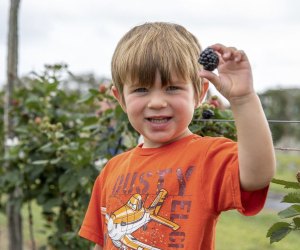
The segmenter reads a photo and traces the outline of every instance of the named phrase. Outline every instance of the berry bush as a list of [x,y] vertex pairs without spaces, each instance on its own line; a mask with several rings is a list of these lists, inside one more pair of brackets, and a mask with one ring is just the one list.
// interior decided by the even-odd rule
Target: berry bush
[[[12,112],[14,121],[15,137],[11,142],[9,158],[5,159],[1,154],[1,163],[9,160],[9,169],[0,168],[0,194],[8,193],[18,186],[22,191],[19,200],[10,201],[21,205],[32,200],[42,207],[43,215],[47,223],[45,229],[54,228],[48,240],[48,245],[55,249],[87,249],[88,243],[76,236],[88,203],[93,182],[101,169],[102,164],[114,154],[133,146],[133,141],[129,140],[135,135],[120,107],[108,109],[99,115],[100,104],[103,100],[115,102],[106,91],[99,91],[98,87],[92,88],[87,91],[81,91],[80,89],[70,90],[74,84],[74,80],[65,65],[55,65],[46,67],[44,72],[38,74],[34,73],[23,79],[22,84],[15,89]],[[0,202],[1,211],[5,212],[6,196],[2,195]],[[121,135],[124,139],[129,134],[125,144],[120,141]],[[1,112],[3,112],[3,103],[1,103]],[[0,144],[2,153],[4,144]],[[114,125],[113,120],[119,120]]]

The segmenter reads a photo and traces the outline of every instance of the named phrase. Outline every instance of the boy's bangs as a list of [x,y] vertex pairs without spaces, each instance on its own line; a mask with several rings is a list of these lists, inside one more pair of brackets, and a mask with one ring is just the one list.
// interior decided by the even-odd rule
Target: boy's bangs
[[166,86],[172,82],[172,73],[176,73],[179,77],[183,79],[187,79],[187,75],[183,69],[186,69],[187,67],[185,60],[178,60],[177,55],[173,52],[169,52],[169,48],[166,46],[154,46],[149,44],[148,46],[144,47],[143,51],[139,51],[133,58],[133,64],[129,66],[131,74],[131,83],[141,86],[146,87],[150,87],[154,84],[157,72],[159,72],[161,78],[162,86]]

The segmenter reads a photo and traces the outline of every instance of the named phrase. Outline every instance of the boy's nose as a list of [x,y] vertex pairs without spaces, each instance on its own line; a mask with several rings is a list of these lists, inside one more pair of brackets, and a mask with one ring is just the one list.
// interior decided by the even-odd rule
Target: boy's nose
[[152,95],[149,100],[148,104],[148,108],[157,109],[163,108],[167,107],[167,101],[161,96],[156,95]]

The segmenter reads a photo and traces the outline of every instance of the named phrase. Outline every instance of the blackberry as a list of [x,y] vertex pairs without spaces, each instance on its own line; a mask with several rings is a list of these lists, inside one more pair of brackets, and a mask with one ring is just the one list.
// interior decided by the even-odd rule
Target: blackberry
[[200,55],[198,62],[203,66],[205,70],[212,71],[217,68],[218,64],[219,64],[219,60],[218,56],[214,51],[212,48],[206,48]]
[[214,112],[212,110],[208,109],[206,111],[205,109],[202,113],[202,118],[205,119],[210,119],[214,116]]

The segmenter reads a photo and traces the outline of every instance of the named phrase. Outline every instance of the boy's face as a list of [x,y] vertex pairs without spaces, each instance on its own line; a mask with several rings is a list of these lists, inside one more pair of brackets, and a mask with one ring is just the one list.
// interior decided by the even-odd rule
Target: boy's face
[[125,84],[123,90],[123,100],[121,95],[114,86],[113,89],[113,93],[127,114],[130,122],[135,129],[144,137],[144,143],[143,147],[159,147],[163,145],[177,140],[191,134],[188,126],[192,119],[194,110],[198,103],[196,100],[193,86],[191,82],[184,80],[172,73],[172,82],[167,86],[163,87],[161,81],[159,72],[157,71],[154,84],[150,87],[143,87],[133,84]]

